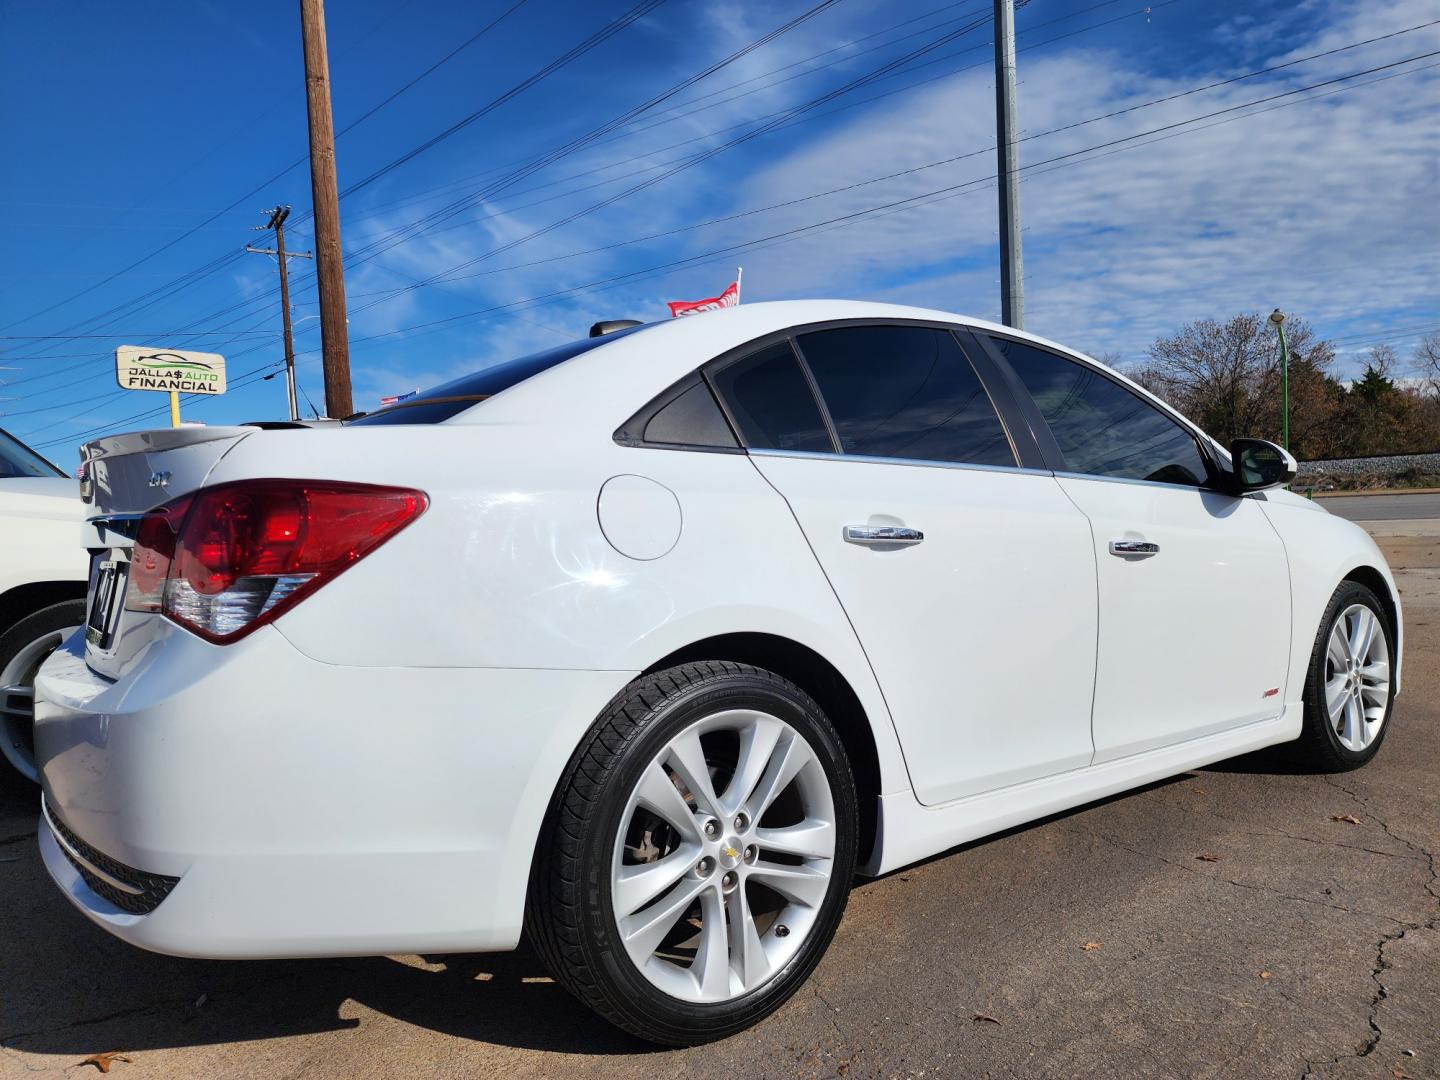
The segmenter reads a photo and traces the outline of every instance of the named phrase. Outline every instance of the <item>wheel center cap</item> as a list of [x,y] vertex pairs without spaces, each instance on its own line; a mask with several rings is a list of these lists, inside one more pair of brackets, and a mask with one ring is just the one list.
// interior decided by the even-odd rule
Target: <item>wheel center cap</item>
[[721,865],[727,869],[733,869],[741,864],[743,856],[743,846],[738,838],[729,835],[720,844],[717,857]]

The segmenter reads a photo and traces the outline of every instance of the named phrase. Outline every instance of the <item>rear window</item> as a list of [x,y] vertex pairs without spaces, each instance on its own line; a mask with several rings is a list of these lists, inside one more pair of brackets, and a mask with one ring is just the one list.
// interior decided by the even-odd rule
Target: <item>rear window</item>
[[436,424],[449,419],[482,401],[539,373],[600,346],[645,328],[640,326],[592,338],[585,338],[550,349],[500,363],[440,385],[404,402],[348,421],[350,425]]

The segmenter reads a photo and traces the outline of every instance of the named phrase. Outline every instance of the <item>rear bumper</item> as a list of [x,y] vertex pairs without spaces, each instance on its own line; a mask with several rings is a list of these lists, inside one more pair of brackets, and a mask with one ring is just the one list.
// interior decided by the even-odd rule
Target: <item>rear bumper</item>
[[[582,732],[631,674],[542,670],[353,668],[320,663],[297,652],[273,626],[233,646],[215,647],[176,629],[157,642],[123,679],[112,683],[87,668],[78,642],[51,657],[38,679],[36,737],[47,811],[40,830],[45,864],[61,889],[93,921],[137,946],[178,956],[273,957],[509,949],[518,942],[533,845],[556,782]],[[123,910],[92,886],[95,865],[178,879],[148,913]]]

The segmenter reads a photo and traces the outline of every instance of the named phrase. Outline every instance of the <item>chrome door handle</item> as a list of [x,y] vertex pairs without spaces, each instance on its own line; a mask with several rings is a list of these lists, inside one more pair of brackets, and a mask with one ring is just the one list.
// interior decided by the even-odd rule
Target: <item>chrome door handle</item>
[[864,545],[913,545],[921,543],[924,538],[923,531],[914,528],[891,526],[852,526],[844,526],[843,537],[846,542]]
[[1109,550],[1112,555],[1122,556],[1139,556],[1146,557],[1158,554],[1160,549],[1158,543],[1136,540],[1112,540],[1109,544]]

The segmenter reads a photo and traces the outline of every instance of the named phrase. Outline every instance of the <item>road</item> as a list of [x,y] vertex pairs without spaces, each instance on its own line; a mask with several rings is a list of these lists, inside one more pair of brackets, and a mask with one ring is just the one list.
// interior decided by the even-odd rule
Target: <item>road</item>
[[1374,528],[1399,575],[1407,610],[1406,680],[1382,754],[1364,770],[1337,776],[1300,774],[1274,753],[1230,761],[984,841],[857,888],[835,943],[808,985],[776,1016],[756,1029],[711,1047],[653,1051],[605,1027],[548,980],[533,954],[232,963],[178,960],[137,952],[90,926],[53,890],[36,856],[34,792],[9,782],[0,789],[0,1077],[84,1078],[76,1066],[91,1054],[117,1050],[116,1078],[475,1076],[668,1078],[833,1077],[1273,1077],[1336,1080],[1440,1077],[1440,782],[1440,526],[1423,536],[1405,528]]
[[1429,519],[1440,518],[1440,493],[1427,492],[1418,494],[1409,493],[1365,496],[1328,496],[1320,500],[1327,510],[1352,520],[1369,521],[1408,519]]

